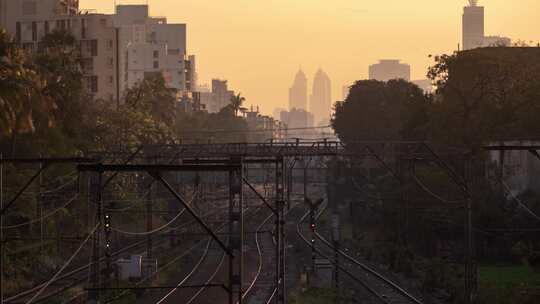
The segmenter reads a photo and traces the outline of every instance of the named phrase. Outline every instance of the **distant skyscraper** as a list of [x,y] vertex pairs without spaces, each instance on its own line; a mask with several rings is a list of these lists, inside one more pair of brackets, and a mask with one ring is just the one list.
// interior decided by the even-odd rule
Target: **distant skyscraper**
[[463,42],[462,49],[467,50],[482,47],[492,47],[511,46],[511,39],[506,37],[498,36],[485,36],[485,28],[484,23],[485,19],[484,14],[484,7],[478,5],[478,0],[469,0],[469,6],[464,7],[464,11],[462,23],[462,34]]
[[293,108],[307,110],[307,79],[303,71],[299,70],[295,77],[293,85],[289,90],[289,109],[292,110]]
[[483,46],[484,41],[485,32],[484,25],[484,7],[477,5],[478,0],[469,0],[469,6],[464,7],[464,11],[462,21],[463,49],[466,50],[475,48]]
[[332,105],[331,96],[331,81],[328,75],[320,68],[315,75],[313,84],[312,93],[310,100],[310,111],[314,117],[315,124],[326,123],[330,120],[331,116],[331,109]]
[[207,106],[208,112],[212,113],[216,113],[225,107],[230,104],[231,97],[234,96],[235,92],[228,89],[228,85],[227,80],[212,79],[211,100]]
[[280,119],[281,115],[282,112],[287,111],[287,109],[278,107],[273,110],[273,118],[274,118],[278,120]]
[[370,65],[369,70],[369,78],[372,79],[382,81],[387,81],[393,79],[402,79],[410,81],[411,70],[409,65],[400,63],[400,60],[380,60],[378,64]]

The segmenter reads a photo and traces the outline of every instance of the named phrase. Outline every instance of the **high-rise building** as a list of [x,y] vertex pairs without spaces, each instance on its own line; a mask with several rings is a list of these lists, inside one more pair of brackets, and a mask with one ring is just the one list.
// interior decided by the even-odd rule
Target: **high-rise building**
[[305,110],[301,109],[294,108],[289,111],[282,111],[280,117],[280,121],[285,125],[286,133],[286,138],[305,138],[307,133],[310,131],[305,129],[308,128],[313,127],[313,115]]
[[469,6],[464,7],[464,11],[462,19],[463,50],[467,50],[483,46],[484,41],[485,32],[484,25],[484,7],[478,5],[476,0],[469,0]]
[[178,99],[191,93],[193,83],[196,79],[195,62],[191,63],[190,59],[194,61],[195,57],[187,57],[186,46],[186,24],[169,24],[165,17],[151,17],[148,13],[148,5],[117,5],[115,15],[96,14],[89,11],[79,13],[78,0],[0,0],[0,24],[26,49],[37,51],[42,37],[56,29],[66,30],[74,36],[80,46],[81,68],[84,74],[84,84],[95,98],[119,102],[124,91],[150,75],[160,74],[164,77],[167,86],[177,92]]
[[320,68],[315,75],[312,89],[312,93],[310,97],[310,111],[313,115],[315,124],[319,124],[322,123],[326,124],[330,121],[331,115],[332,104],[331,97],[331,81],[328,75]]
[[286,111],[288,111],[284,108],[276,107],[278,108],[274,108],[273,113],[273,117],[278,120],[279,120],[281,116],[281,112]]
[[114,17],[114,23],[119,31],[119,43],[121,51],[119,55],[119,65],[121,69],[121,76],[120,87],[121,91],[133,86],[149,75],[161,74],[164,78],[168,87],[176,90],[178,95],[182,96],[192,91],[192,75],[195,71],[187,56],[186,24],[175,24],[167,23],[167,19],[163,17],[150,17],[148,5],[118,5]]
[[295,77],[294,82],[292,86],[289,90],[289,110],[296,109],[300,109],[307,110],[307,78],[303,71],[299,70]]
[[117,59],[117,33],[111,15],[92,13],[78,14],[78,1],[70,0],[0,0],[0,13],[2,20],[1,25],[14,37],[14,41],[30,52],[38,52],[42,50],[40,43],[44,36],[56,30],[68,31],[77,40],[77,54],[83,75],[83,85],[94,98],[112,102],[118,102],[120,95],[118,88]]
[[18,28],[16,23],[20,22],[34,21],[38,20],[42,21],[64,16],[76,15],[79,11],[79,0],[0,0],[0,27],[5,28],[7,32],[14,36]]
[[497,36],[485,36],[485,12],[484,7],[478,5],[478,0],[469,0],[469,6],[464,7],[464,11],[462,21],[462,46],[463,50],[467,50],[482,47],[511,46],[511,39],[507,37]]
[[234,96],[235,92],[228,89],[228,84],[227,80],[212,79],[212,90],[211,94],[212,94],[210,103],[206,105],[208,112],[212,113],[216,113],[225,107],[230,104],[231,97]]
[[411,70],[409,65],[407,64],[400,63],[400,60],[380,60],[379,63],[375,64],[369,66],[369,78],[372,79],[382,81],[386,81],[394,79],[403,79],[407,81],[410,81]]

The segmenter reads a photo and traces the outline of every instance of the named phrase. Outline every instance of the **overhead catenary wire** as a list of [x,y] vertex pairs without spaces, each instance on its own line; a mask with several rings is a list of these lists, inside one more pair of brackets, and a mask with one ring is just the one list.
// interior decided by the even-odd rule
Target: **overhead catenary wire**
[[79,196],[79,194],[77,193],[63,205],[62,206],[58,208],[39,218],[36,218],[23,223],[18,224],[14,225],[2,226],[3,229],[13,229],[23,227],[46,219],[54,215],[67,207],[76,200]]
[[438,200],[439,200],[444,203],[453,204],[462,202],[466,200],[467,198],[458,199],[456,200],[452,200],[446,199],[430,190],[429,187],[424,184],[418,177],[416,173],[416,167],[414,164],[411,170],[412,176],[417,185],[425,192],[433,197]]
[[88,235],[86,239],[83,241],[75,252],[53,276],[46,284],[27,301],[26,304],[30,304],[46,290],[50,284],[55,281],[58,276],[70,265],[73,260],[79,253],[85,245],[90,239],[100,225],[98,223],[91,231]]
[[309,127],[289,128],[282,128],[262,130],[227,130],[223,129],[209,130],[186,130],[181,132],[180,134],[203,134],[208,133],[206,134],[223,133],[262,133],[272,131],[287,131],[304,130],[308,130],[325,129],[332,128],[332,126],[328,125],[326,126]]
[[[174,217],[168,222],[165,224],[157,228],[150,231],[142,232],[131,232],[119,229],[120,228],[115,228],[111,226],[110,229],[116,232],[127,235],[136,235],[140,236],[149,235],[159,232],[171,225],[173,223],[181,216],[185,213],[186,209],[187,208],[184,208]],[[189,204],[191,204],[194,200],[198,191],[197,191],[193,193],[192,197],[188,203]]]
[[519,206],[535,219],[540,221],[540,216],[539,216],[533,211],[524,203],[523,203],[521,199],[520,199],[512,193],[511,189],[508,186],[504,181],[500,180],[500,182],[503,186],[507,192],[512,198],[515,202],[517,202]]

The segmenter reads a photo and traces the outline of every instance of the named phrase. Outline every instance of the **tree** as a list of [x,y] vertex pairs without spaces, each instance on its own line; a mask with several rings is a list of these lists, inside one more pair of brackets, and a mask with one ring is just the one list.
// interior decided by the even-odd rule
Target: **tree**
[[378,140],[421,139],[425,137],[425,127],[427,123],[430,100],[419,87],[403,80],[391,80],[387,82],[372,80],[356,81],[351,88],[349,95],[345,101],[335,103],[335,114],[332,120],[332,125],[338,135],[345,143],[354,141],[369,140]]
[[173,126],[175,118],[175,91],[167,87],[164,79],[161,73],[153,76],[147,77],[133,87],[126,90],[125,97],[125,103],[129,106],[137,110],[151,115],[156,121],[164,123],[169,127]]
[[536,139],[540,130],[535,118],[540,114],[540,106],[538,102],[540,98],[540,55],[534,48],[484,48],[435,57],[435,65],[430,68],[428,75],[437,85],[436,98],[431,119],[432,140],[455,145],[461,145],[473,149],[477,149],[486,142],[510,139]]
[[234,115],[238,117],[238,113],[242,107],[242,106],[246,99],[242,96],[241,97],[241,93],[238,93],[238,94],[231,96],[230,103],[231,106],[234,111]]
[[69,32],[62,30],[55,30],[43,37],[41,44],[42,51],[34,55],[34,60],[36,64],[38,71],[47,82],[44,93],[56,102],[56,107],[53,113],[57,125],[78,148],[83,148],[85,140],[81,133],[82,129],[81,124],[85,119],[85,113],[89,111],[94,104],[83,84],[83,78],[82,63],[78,51],[75,38]]
[[19,134],[24,133],[32,133],[36,131],[35,122],[38,121],[43,125],[49,127],[53,124],[53,117],[52,113],[56,106],[55,100],[49,97],[45,92],[47,85],[47,81],[39,73],[29,54],[14,44],[4,30],[0,30],[0,118],[0,140],[10,136],[10,147],[11,155],[14,155],[16,151],[16,141]]

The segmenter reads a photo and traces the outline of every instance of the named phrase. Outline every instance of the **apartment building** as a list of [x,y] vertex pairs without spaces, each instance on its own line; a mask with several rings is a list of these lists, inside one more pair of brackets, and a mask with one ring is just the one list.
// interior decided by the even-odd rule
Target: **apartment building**
[[135,85],[149,75],[160,74],[165,78],[167,86],[176,90],[178,99],[187,96],[191,98],[192,83],[196,83],[195,56],[186,56],[186,24],[168,24],[166,18],[149,16],[148,5],[118,5],[114,15],[80,12],[78,0],[0,0],[0,24],[25,48],[35,51],[39,50],[39,41],[48,33],[56,29],[68,30],[78,41],[85,86],[94,97],[119,104],[126,89]]
[[40,51],[40,42],[45,35],[56,30],[64,30],[69,32],[76,38],[83,76],[84,85],[89,93],[96,99],[102,99],[114,103],[119,102],[120,93],[118,89],[117,70],[117,34],[110,15],[100,14],[78,14],[78,1],[58,0],[1,0],[2,8],[7,10],[9,18],[3,18],[3,25],[14,38],[16,42],[22,45],[25,49],[35,52]]
[[194,63],[190,64],[190,58],[194,61],[195,57],[187,56],[186,37],[186,24],[168,24],[166,17],[150,17],[148,5],[118,5],[114,17],[114,26],[118,28],[120,51],[119,55],[120,75],[120,91],[123,91],[141,81],[147,76],[159,73],[163,75],[168,87],[177,90],[178,99],[191,93],[194,74]]
[[17,22],[21,22],[37,20],[47,20],[59,16],[77,15],[79,8],[79,0],[0,0],[0,26],[6,29],[8,33],[14,34],[16,31]]

